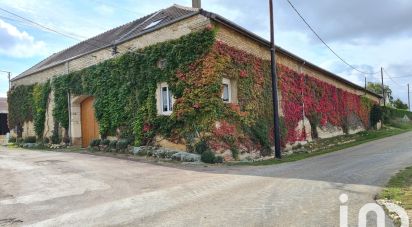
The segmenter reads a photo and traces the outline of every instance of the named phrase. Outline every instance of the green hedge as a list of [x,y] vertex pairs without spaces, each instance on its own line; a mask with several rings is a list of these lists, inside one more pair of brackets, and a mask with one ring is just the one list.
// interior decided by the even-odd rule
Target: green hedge
[[397,109],[389,107],[382,107],[383,115],[383,119],[384,123],[388,123],[390,120],[404,118],[404,116],[406,116],[410,119],[412,119],[412,112],[405,110]]

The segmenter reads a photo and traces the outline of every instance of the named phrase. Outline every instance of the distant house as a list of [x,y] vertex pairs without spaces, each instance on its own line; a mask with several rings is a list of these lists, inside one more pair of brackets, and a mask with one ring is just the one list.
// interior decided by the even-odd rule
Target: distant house
[[[217,14],[194,7],[174,5],[108,31],[54,54],[12,79],[11,95],[9,105],[13,105],[13,100],[27,99],[34,106],[24,106],[26,115],[13,118],[11,122],[13,127],[17,127],[23,137],[36,135],[40,137],[66,137],[72,144],[87,147],[94,138],[127,139],[136,145],[155,144],[176,149],[191,149],[204,139],[214,151],[236,158],[244,153],[262,155],[270,154],[273,122],[272,116],[270,67],[270,45],[268,41]],[[370,106],[380,103],[380,96],[278,47],[276,52],[279,76],[280,111],[282,118],[282,140],[284,146],[315,139],[356,132],[370,127],[369,118]],[[51,80],[51,94],[41,98],[46,88],[38,87]],[[21,113],[20,107],[13,106],[15,112]],[[32,102],[33,97],[39,101]]]
[[7,99],[5,98],[0,98],[0,135],[4,135],[8,133],[9,132],[7,120],[8,114],[8,108]]

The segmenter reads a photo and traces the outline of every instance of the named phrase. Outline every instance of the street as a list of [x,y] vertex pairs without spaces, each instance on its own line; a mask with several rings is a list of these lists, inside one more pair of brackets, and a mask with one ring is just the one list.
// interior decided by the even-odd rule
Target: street
[[[386,183],[392,175],[402,168],[412,165],[412,131],[403,134],[367,143],[340,151],[295,162],[269,166],[231,166],[178,165],[172,164],[161,165],[83,154],[25,150],[0,147],[0,226],[26,225],[41,226],[339,226],[339,196],[343,193],[348,194],[349,226],[357,226],[359,208],[366,204],[374,202],[374,197]],[[375,218],[371,214],[370,221]],[[387,220],[388,227],[391,222]]]

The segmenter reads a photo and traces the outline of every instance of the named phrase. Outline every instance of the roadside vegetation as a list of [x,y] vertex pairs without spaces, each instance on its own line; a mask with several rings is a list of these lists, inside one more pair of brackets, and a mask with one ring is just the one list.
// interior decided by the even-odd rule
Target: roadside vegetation
[[[391,178],[383,190],[377,195],[376,199],[379,204],[389,202],[396,204],[404,208],[408,214],[412,212],[412,166],[400,171],[395,175]],[[392,218],[396,226],[400,226],[400,221],[399,217],[395,214],[387,214]]]
[[241,162],[229,163],[235,165],[268,165],[277,164],[296,161],[311,157],[320,155],[340,150],[358,145],[375,140],[400,134],[412,130],[412,122],[407,125],[403,124],[401,128],[390,126],[386,126],[379,130],[365,131],[350,135],[344,135],[326,139],[321,139],[314,141],[302,146],[293,153],[289,155],[284,155],[281,160],[275,158],[259,161],[245,162]]
[[405,210],[412,210],[412,166],[400,171],[396,175],[391,178],[384,189],[376,198],[379,199],[389,200],[401,205]]

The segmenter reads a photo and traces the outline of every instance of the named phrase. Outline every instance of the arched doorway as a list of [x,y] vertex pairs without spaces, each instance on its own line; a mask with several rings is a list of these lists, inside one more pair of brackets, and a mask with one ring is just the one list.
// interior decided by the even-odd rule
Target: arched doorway
[[82,143],[82,147],[88,147],[90,143],[93,139],[98,139],[99,137],[99,127],[95,117],[95,113],[93,105],[94,101],[94,97],[88,97],[81,102],[81,125]]

